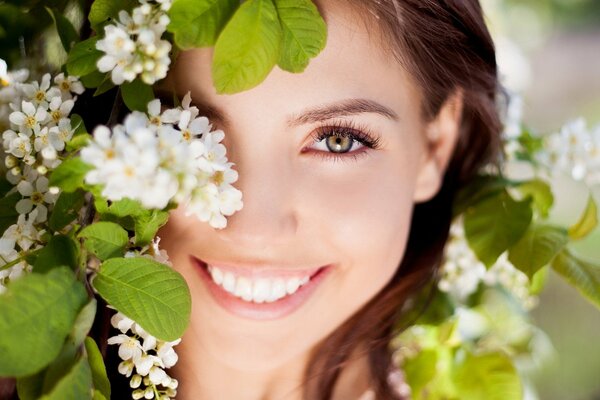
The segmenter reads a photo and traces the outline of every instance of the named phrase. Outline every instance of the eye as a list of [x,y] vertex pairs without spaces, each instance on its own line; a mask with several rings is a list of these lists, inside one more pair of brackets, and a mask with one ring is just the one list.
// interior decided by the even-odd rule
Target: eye
[[304,151],[313,151],[324,157],[332,157],[337,158],[349,156],[354,156],[365,152],[369,149],[375,149],[379,148],[379,138],[370,133],[365,127],[358,127],[350,122],[345,121],[334,123],[330,125],[319,127],[312,136],[313,144]]

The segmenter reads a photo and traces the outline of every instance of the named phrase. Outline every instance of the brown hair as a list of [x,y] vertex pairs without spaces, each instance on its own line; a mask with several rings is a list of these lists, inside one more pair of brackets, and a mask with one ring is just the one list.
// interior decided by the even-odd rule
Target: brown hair
[[406,253],[393,278],[374,298],[320,344],[307,369],[305,398],[312,400],[330,400],[342,369],[359,349],[366,349],[370,371],[370,381],[378,399],[399,399],[386,380],[393,364],[389,347],[392,337],[398,333],[394,328],[410,298],[428,286],[435,278],[441,262],[452,216],[453,200],[458,190],[467,184],[484,164],[495,161],[499,151],[501,124],[496,105],[496,98],[499,89],[494,45],[485,24],[479,0],[351,0],[352,6],[363,15],[363,22],[378,25],[379,38],[403,68],[407,70],[423,93],[422,115],[425,120],[431,120],[437,115],[445,100],[458,90],[462,90],[464,102],[460,136],[440,190],[432,200],[415,206]]

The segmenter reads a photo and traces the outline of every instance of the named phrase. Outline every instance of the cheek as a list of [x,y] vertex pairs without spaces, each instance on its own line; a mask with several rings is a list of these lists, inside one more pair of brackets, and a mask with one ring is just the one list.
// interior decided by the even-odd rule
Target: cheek
[[380,286],[391,277],[403,255],[411,220],[416,174],[414,164],[410,157],[401,156],[404,152],[395,156],[388,154],[348,164],[342,163],[334,168],[324,171],[306,185],[302,195],[305,203],[312,204],[309,219],[320,239],[328,244],[339,260],[343,268],[352,269],[351,273],[343,275],[343,279],[364,279],[359,275],[370,274],[369,282],[376,286]]

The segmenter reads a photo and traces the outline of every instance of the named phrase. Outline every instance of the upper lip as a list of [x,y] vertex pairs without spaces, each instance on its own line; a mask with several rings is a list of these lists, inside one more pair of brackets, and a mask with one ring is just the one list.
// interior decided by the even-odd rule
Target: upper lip
[[321,265],[314,267],[286,267],[281,264],[267,264],[262,262],[246,263],[235,263],[223,261],[209,260],[200,259],[194,256],[190,257],[195,261],[204,265],[208,265],[219,268],[224,272],[231,272],[237,276],[242,276],[252,278],[291,278],[295,277],[302,278],[307,276],[311,277],[328,265]]

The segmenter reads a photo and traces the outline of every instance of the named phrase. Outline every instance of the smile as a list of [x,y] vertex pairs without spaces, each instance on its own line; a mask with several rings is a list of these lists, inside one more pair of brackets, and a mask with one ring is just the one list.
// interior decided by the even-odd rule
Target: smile
[[293,294],[302,286],[306,284],[310,281],[310,276],[306,275],[299,277],[294,277],[286,279],[282,278],[261,278],[255,279],[247,277],[235,275],[233,272],[224,270],[215,266],[206,265],[213,281],[229,293],[247,302],[253,302],[259,304],[264,302],[268,303],[276,301],[282,298]]
[[191,256],[192,261],[199,267],[199,273],[216,303],[231,313],[244,318],[263,320],[277,319],[288,315],[297,309],[309,299],[331,269],[329,265],[316,268],[300,270],[286,269],[263,269],[221,265],[216,263],[210,264]]

